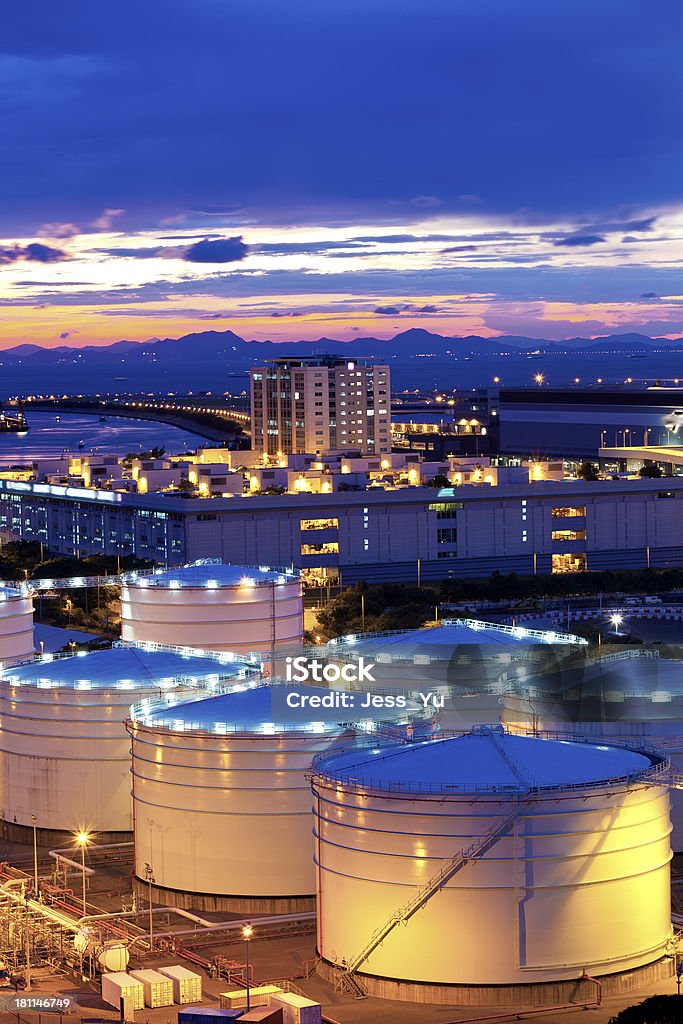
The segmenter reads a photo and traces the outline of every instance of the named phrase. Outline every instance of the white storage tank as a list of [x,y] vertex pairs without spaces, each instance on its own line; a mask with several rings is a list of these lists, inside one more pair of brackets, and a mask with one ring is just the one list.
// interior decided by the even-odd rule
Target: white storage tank
[[13,587],[0,585],[0,666],[13,660],[30,656],[34,653],[33,618],[33,605],[31,592],[26,588],[21,586]]
[[199,656],[193,651],[146,650],[135,646],[116,645],[110,649],[67,656],[46,655],[0,671],[0,806],[9,834],[24,839],[22,828],[30,828],[35,814],[39,830],[92,831],[115,838],[128,838],[132,827],[129,741],[125,725],[131,703],[145,696],[163,700],[171,692],[195,692],[198,688],[214,690],[250,675],[252,668],[244,661],[223,655]]
[[[145,864],[153,871],[157,902],[188,908],[271,913],[289,913],[313,909],[315,889],[310,810],[310,788],[306,776],[314,755],[353,735],[354,723],[367,717],[367,712],[343,708],[287,709],[287,694],[304,692],[309,696],[328,699],[331,691],[323,688],[276,685],[181,703],[161,710],[142,703],[132,706],[129,727],[132,739],[135,846],[135,869],[140,895],[146,894]],[[421,715],[413,706],[408,713],[387,710],[385,717],[392,721],[391,734],[404,735],[401,725]]]
[[[329,975],[350,970],[372,995],[444,1003],[551,1004],[579,998],[576,979],[628,971],[657,962],[656,972],[672,973],[669,961],[662,961],[671,935],[669,879],[669,799],[665,772],[667,760],[651,753],[614,746],[554,741],[507,734],[500,728],[480,727],[458,737],[415,744],[335,752],[318,758],[312,770],[318,875],[318,947]],[[588,983],[584,997],[592,998],[594,990]]]
[[587,641],[573,635],[550,630],[539,630],[469,619],[450,619],[433,626],[412,630],[347,635],[328,642],[326,657],[333,662],[358,663],[362,657],[366,664],[373,663],[374,689],[407,692],[435,690],[446,698],[441,721],[444,728],[468,730],[473,724],[482,722],[497,723],[500,719],[500,697],[515,680],[533,671],[553,669],[575,650],[584,648]]
[[[502,718],[507,728],[520,733],[539,734],[558,732],[608,741],[613,738],[649,743],[656,748],[665,750],[676,773],[683,774],[683,648],[667,647],[665,657],[655,648],[638,648],[605,655],[595,652],[582,664],[558,677],[535,676],[519,682],[517,692],[504,695]],[[675,789],[671,792],[672,847],[675,852],[683,852],[683,791]]]
[[183,567],[147,574],[128,573],[122,586],[122,639],[178,644],[202,649],[249,653],[297,646],[304,634],[301,575],[295,571],[225,564],[218,560],[205,559]]

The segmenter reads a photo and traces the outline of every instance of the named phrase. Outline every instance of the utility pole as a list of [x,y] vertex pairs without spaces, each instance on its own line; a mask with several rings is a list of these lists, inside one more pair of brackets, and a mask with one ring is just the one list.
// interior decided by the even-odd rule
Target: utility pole
[[37,846],[37,820],[36,815],[32,815],[33,837],[34,868],[34,892],[37,899],[39,889],[38,882],[38,869]]

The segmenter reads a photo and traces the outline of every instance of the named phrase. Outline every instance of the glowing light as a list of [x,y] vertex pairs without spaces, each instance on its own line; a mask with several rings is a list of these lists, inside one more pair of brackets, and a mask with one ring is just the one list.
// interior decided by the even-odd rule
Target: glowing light
[[537,384],[541,385],[543,384],[545,379],[543,374],[539,372],[535,374],[534,379]]
[[77,844],[82,847],[89,845],[91,841],[92,837],[90,833],[86,831],[82,831],[77,832],[74,837]]

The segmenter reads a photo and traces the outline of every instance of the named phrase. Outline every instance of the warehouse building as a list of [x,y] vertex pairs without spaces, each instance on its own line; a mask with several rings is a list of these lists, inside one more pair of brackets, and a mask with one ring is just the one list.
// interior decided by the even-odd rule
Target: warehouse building
[[525,575],[588,570],[683,566],[683,541],[680,530],[683,478],[629,480],[529,482],[489,488],[467,486],[443,488],[417,487],[312,494],[248,495],[233,498],[191,499],[161,495],[139,495],[0,479],[0,542],[19,539],[42,541],[49,549],[66,554],[133,554],[169,567],[208,557],[245,565],[291,566],[301,569],[304,581],[340,580],[344,586],[360,580],[422,582],[432,579],[485,577],[495,571]]

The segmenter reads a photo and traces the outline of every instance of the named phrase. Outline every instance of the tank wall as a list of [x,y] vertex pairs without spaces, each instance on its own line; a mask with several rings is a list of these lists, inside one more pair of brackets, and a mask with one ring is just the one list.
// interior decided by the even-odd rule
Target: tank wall
[[[585,968],[597,974],[629,969],[657,959],[663,953],[670,931],[669,880],[669,802],[666,788],[642,788],[630,791],[601,791],[584,800],[570,797],[541,800],[521,814],[515,834],[498,841],[481,860],[469,863],[404,926],[397,926],[363,964],[359,972],[395,979],[454,985],[524,984],[578,978]],[[487,797],[475,800],[407,799],[359,795],[314,785],[318,874],[318,949],[329,962],[353,961],[379,925],[430,879],[444,861],[490,829],[512,806]]]
[[310,897],[315,893],[310,786],[305,775],[315,754],[330,747],[340,735],[217,736],[174,732],[131,725],[137,875],[142,875],[145,863],[152,864],[157,885],[169,889],[199,893],[262,897]]
[[303,636],[303,619],[301,581],[297,579],[273,586],[205,588],[122,587],[122,638],[193,647],[203,649],[231,651],[242,654],[276,647],[287,647],[297,644]]
[[[631,700],[619,702],[618,709],[629,716],[610,721],[575,721],[556,706],[544,706],[542,699],[534,699],[534,712],[530,710],[529,701],[511,696],[505,696],[502,702],[502,721],[508,730],[527,734],[537,732],[563,732],[607,741],[615,739],[643,741],[650,746],[663,749],[670,759],[674,771],[683,775],[683,718],[652,718],[653,710],[661,712],[667,705],[657,705],[649,701]],[[671,821],[672,825],[671,846],[676,853],[683,852],[683,790],[671,790]]]
[[36,815],[39,828],[72,831],[84,826],[102,832],[131,831],[132,823],[130,788],[130,744],[125,725],[131,702],[154,695],[154,688],[76,690],[56,687],[17,686],[0,682],[0,806],[6,821],[20,825],[31,825],[31,815]]
[[34,652],[33,619],[33,604],[31,596],[21,596],[0,599],[0,666],[3,661],[28,656]]

